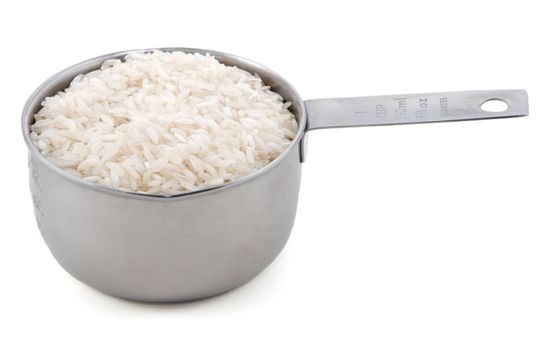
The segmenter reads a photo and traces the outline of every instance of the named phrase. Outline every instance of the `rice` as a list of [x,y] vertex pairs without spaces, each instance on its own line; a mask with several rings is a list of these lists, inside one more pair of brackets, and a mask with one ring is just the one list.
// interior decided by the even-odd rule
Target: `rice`
[[285,151],[296,135],[297,124],[293,114],[288,109],[291,102],[284,102],[280,95],[270,90],[259,77],[243,70],[222,64],[211,55],[191,54],[178,51],[170,53],[155,51],[145,54],[128,54],[124,60],[106,60],[100,69],[75,77],[69,87],[42,102],[43,107],[35,116],[35,121],[31,128],[31,139],[42,154],[58,167],[87,181],[126,191],[165,195],[171,195],[224,184],[249,174],[267,165]]

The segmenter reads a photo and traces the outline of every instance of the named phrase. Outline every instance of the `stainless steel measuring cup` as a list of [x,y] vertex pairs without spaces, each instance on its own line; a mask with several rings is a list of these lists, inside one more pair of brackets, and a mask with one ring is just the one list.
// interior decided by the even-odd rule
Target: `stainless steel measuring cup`
[[[475,91],[326,99],[304,101],[287,81],[264,66],[243,58],[216,51],[187,48],[167,48],[160,50],[209,53],[226,65],[232,65],[257,74],[275,91],[292,103],[291,109],[298,121],[298,133],[289,148],[275,160],[256,172],[228,184],[167,197],[126,192],[83,181],[51,164],[38,150],[29,137],[30,127],[43,99],[64,89],[76,75],[98,69],[105,60],[115,58],[123,59],[130,52],[146,52],[150,50],[134,50],[105,55],[79,63],[49,78],[29,97],[22,114],[22,126],[24,138],[29,150],[30,185],[37,222],[44,239],[59,264],[76,278],[90,286],[113,296],[146,302],[168,302],[185,301],[213,296],[240,286],[254,277],[275,259],[288,239],[296,213],[302,163],[305,157],[304,136],[311,130],[323,128],[437,122],[524,116],[528,114],[527,92],[519,90]],[[480,109],[483,102],[497,99],[505,102],[509,108],[502,112],[487,112]]]

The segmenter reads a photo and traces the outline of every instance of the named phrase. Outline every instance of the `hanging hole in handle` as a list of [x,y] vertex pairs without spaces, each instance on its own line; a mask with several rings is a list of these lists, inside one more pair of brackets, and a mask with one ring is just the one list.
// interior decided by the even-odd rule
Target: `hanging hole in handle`
[[482,103],[480,107],[483,111],[490,112],[503,112],[507,110],[508,109],[508,105],[505,101],[498,99],[489,99]]

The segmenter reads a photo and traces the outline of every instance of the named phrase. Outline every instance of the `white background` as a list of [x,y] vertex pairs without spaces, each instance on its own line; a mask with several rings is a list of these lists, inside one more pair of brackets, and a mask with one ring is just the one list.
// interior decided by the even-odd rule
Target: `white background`
[[[2,2],[0,11],[2,127],[0,131],[3,188],[0,227],[0,345],[1,349],[332,349],[542,349],[544,345],[544,145],[543,24],[539,1],[376,1],[372,2],[218,1],[24,1]],[[81,60],[117,50],[165,46],[201,47],[234,53],[267,65],[293,83],[304,98],[332,97],[459,90],[523,88],[529,90],[531,114],[529,118],[445,124],[328,130],[311,133],[308,161],[304,165],[298,215],[289,243],[276,261],[264,272],[242,288],[210,300],[174,305],[151,305],[122,301],[99,293],[74,280],[56,263],[40,236],[34,220],[28,187],[26,152],[19,126],[20,112],[27,97],[46,77]]]

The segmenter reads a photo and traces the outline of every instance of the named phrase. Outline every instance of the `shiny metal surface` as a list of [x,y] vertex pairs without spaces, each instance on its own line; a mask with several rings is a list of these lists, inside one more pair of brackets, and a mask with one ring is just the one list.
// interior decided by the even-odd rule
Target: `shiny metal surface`
[[[528,116],[528,100],[527,93],[523,90],[483,90],[481,91],[466,91],[412,94],[365,97],[340,98],[309,100],[305,101],[308,117],[307,130],[337,127],[368,126],[379,126],[397,124],[406,124],[487,119]],[[497,100],[505,102],[509,108],[500,112],[491,112],[481,109],[483,103],[491,100]]]
[[66,180],[34,156],[30,156],[31,187],[37,220],[44,239],[58,262],[77,279],[107,294],[140,301],[165,302],[193,300],[225,292],[247,282],[265,268],[279,253],[288,239],[296,212],[301,167],[298,151],[295,147],[288,152],[284,160],[261,176],[238,186],[173,198],[161,198],[142,196],[121,196],[87,187]]
[[[29,129],[43,99],[65,88],[76,75],[99,68],[104,59],[122,58],[128,53],[149,50],[133,50],[101,56],[73,66],[51,77],[34,92],[25,106],[22,117],[23,134],[29,150],[30,185],[37,222],[43,237],[58,262],[73,276],[92,287],[108,294],[127,299],[150,302],[172,302],[193,300],[223,293],[247,282],[273,261],[288,240],[296,213],[304,146],[303,137],[307,130],[331,127],[378,125],[453,120],[518,116],[527,113],[527,95],[520,90],[409,95],[397,96],[315,100],[304,102],[288,82],[264,66],[230,54],[207,50],[184,48],[167,48],[160,50],[210,53],[227,65],[233,65],[257,74],[274,90],[293,103],[292,110],[298,120],[299,128],[295,140],[281,156],[257,172],[225,185],[168,197],[125,192],[86,182],[55,167],[42,156],[29,138]],[[495,114],[474,109],[474,104],[489,98],[503,99],[511,107],[504,113]],[[406,109],[404,116],[383,114],[378,106],[394,112],[401,98],[407,99],[400,107]],[[450,114],[443,112],[443,105],[436,105],[435,98],[448,94]],[[422,109],[421,96],[431,98],[424,117],[415,112]]]

